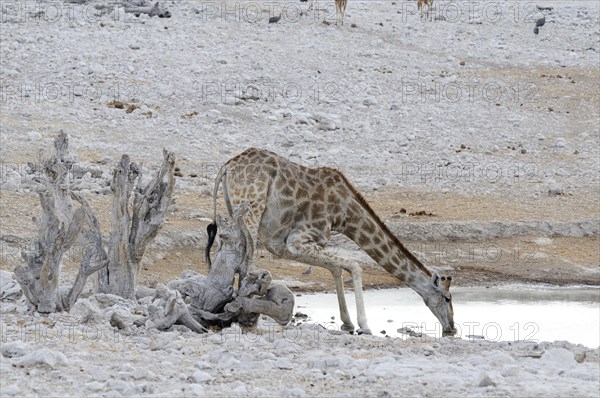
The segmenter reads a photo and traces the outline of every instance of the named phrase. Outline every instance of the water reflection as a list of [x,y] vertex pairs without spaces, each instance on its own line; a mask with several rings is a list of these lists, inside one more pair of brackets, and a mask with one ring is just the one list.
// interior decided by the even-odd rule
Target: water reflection
[[[453,296],[456,322],[459,328],[459,336],[466,339],[483,338],[494,341],[507,341],[522,340],[545,341],[565,340],[595,348],[600,345],[600,288],[567,288],[516,286],[489,288],[453,288]],[[365,292],[365,303],[370,326],[373,334],[386,335],[394,337],[407,337],[396,331],[402,327],[430,335],[441,336],[441,328],[434,316],[426,307],[420,297],[410,289],[386,289]],[[296,309],[310,316],[312,321],[319,322],[330,328],[334,328],[340,325],[337,299],[334,293],[304,294],[296,298]],[[346,297],[353,321],[356,315],[353,293],[349,292]]]

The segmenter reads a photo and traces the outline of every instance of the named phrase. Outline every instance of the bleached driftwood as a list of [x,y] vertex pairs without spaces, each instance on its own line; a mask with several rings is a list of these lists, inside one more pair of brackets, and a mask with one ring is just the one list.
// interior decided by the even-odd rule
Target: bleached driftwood
[[271,275],[269,271],[265,270],[255,270],[250,272],[246,278],[242,281],[242,286],[238,292],[240,292],[233,301],[225,305],[223,313],[213,313],[206,311],[194,309],[193,314],[205,321],[237,322],[244,327],[251,327],[256,325],[260,315],[267,315],[281,325],[287,325],[292,317],[295,300],[292,292],[285,286],[281,284],[275,284],[271,285]]
[[[108,246],[108,266],[98,272],[98,291],[102,293],[110,293],[129,299],[135,299],[135,289],[143,255],[148,244],[157,234],[164,222],[165,215],[172,200],[172,193],[174,185],[174,176],[175,158],[172,152],[163,149],[164,159],[160,169],[156,175],[145,187],[141,188],[141,177],[139,168],[136,164],[131,162],[128,156],[124,155],[114,171],[111,186],[113,193],[111,228]],[[129,211],[130,198],[136,179],[139,186],[135,189],[131,215]]]
[[[30,164],[31,172],[41,173],[35,179],[41,186],[39,193],[42,213],[38,221],[38,238],[31,244],[33,250],[21,252],[27,267],[16,266],[15,276],[24,294],[37,311],[46,313],[70,309],[81,293],[89,276],[98,271],[97,290],[102,293],[111,293],[130,299],[134,298],[136,281],[142,257],[148,244],[156,235],[164,222],[164,217],[171,202],[174,180],[173,176],[175,159],[173,153],[165,150],[163,163],[155,178],[142,189],[139,168],[124,155],[114,172],[111,186],[114,194],[111,228],[107,253],[103,245],[103,239],[98,221],[87,201],[71,191],[68,178],[74,164],[68,153],[68,136],[62,132],[54,142],[55,152],[49,159],[41,161],[40,165]],[[60,292],[59,285],[63,256],[78,239],[84,249],[81,264],[74,284],[69,291]],[[134,194],[131,217],[129,211],[130,199],[136,179],[139,183]],[[73,200],[81,206],[74,211]]]
[[[224,306],[233,299],[235,276],[239,272],[246,258],[245,254],[246,246],[244,231],[246,227],[243,222],[243,217],[250,208],[246,204],[235,208],[233,219],[229,220],[219,215],[217,221],[219,228],[221,245],[216,255],[214,263],[207,276],[194,273],[187,273],[180,279],[169,282],[166,286],[159,285],[153,298],[153,311],[150,315],[150,319],[145,322],[147,327],[154,327],[162,330],[169,327],[175,323],[191,324],[190,329],[197,331],[199,325],[207,326],[214,320],[229,321],[224,319],[211,319],[210,313],[223,311]],[[148,295],[148,289],[139,289],[138,295]],[[197,321],[198,325],[190,322],[189,315],[193,315]],[[190,306],[185,304],[184,299],[189,300]],[[207,319],[198,314],[208,314]]]
[[76,200],[81,206],[85,219],[84,227],[80,233],[80,240],[85,248],[82,260],[74,284],[67,295],[62,298],[62,306],[64,310],[69,311],[74,304],[84,288],[88,277],[108,265],[107,256],[103,246],[102,235],[98,221],[87,201],[82,197],[74,193],[71,193],[72,198]]
[[138,17],[142,14],[146,14],[150,17],[157,16],[160,18],[171,18],[171,13],[159,5],[159,2],[156,2],[153,6],[145,5],[145,2],[141,2],[144,4],[140,6],[131,6],[130,4],[125,6],[125,11],[131,13]]
[[242,283],[242,287],[239,292],[235,300],[225,306],[225,311],[229,313],[233,313],[240,324],[250,326],[255,325],[258,318],[258,314],[267,315],[281,325],[287,325],[292,317],[295,300],[292,292],[284,284],[271,284],[271,275],[269,271],[263,270],[256,270],[249,273]]
[[244,216],[249,210],[249,206],[245,204],[235,208],[232,221],[219,215],[217,220],[221,245],[217,253],[212,267],[206,277],[198,274],[185,277],[185,278],[169,282],[168,286],[172,289],[179,290],[184,297],[189,297],[192,309],[211,312],[222,311],[224,306],[233,299],[235,275],[241,271],[246,260],[246,249]]
[[41,162],[41,166],[29,165],[33,172],[37,169],[43,172],[43,176],[34,179],[42,185],[38,193],[42,209],[42,214],[38,220],[38,237],[32,244],[32,251],[22,251],[22,258],[27,262],[27,267],[17,266],[15,270],[15,276],[24,294],[39,312],[54,312],[59,304],[59,282],[63,255],[72,246],[82,226],[83,220],[83,212],[79,211],[74,215],[72,203],[68,190],[68,174],[72,164],[68,154],[68,139],[65,133],[61,133],[54,143],[55,154],[48,159]]
[[[294,303],[293,294],[284,286],[279,284],[271,285],[271,276],[268,271],[260,270],[250,272],[242,282],[237,294],[234,289],[235,274],[244,270],[247,262],[246,243],[247,230],[243,220],[244,216],[249,209],[249,205],[245,204],[234,208],[232,221],[218,215],[217,219],[219,234],[221,244],[207,277],[197,274],[185,274],[183,278],[168,283],[167,287],[161,285],[153,299],[153,307],[149,320],[145,321],[146,326],[164,329],[176,323],[181,323],[196,331],[199,325],[204,327],[214,324],[224,326],[236,321],[243,326],[255,326],[260,314],[268,315],[283,326],[291,320]],[[197,323],[190,322],[190,314]],[[189,300],[189,306],[185,304],[185,299]],[[140,291],[141,296],[149,293]]]
[[[75,285],[67,294],[62,295],[58,292],[63,256],[76,241],[85,224],[85,237],[94,241],[98,232],[97,222],[86,202],[70,192],[68,176],[73,164],[68,153],[68,136],[61,132],[54,142],[55,153],[48,159],[41,162],[41,165],[29,164],[32,172],[40,171],[44,174],[34,179],[42,185],[38,192],[42,209],[42,214],[38,221],[38,237],[32,244],[34,250],[21,252],[28,267],[16,266],[15,276],[24,294],[37,311],[47,313],[69,309],[82,291],[86,278],[103,265],[101,257],[99,262],[91,262],[98,259],[96,250],[86,251]],[[83,205],[73,212],[72,197]]]
[[164,285],[158,284],[156,290],[152,303],[148,308],[150,314],[149,318],[145,323],[146,327],[161,330],[167,329],[177,322],[186,326],[196,333],[203,333],[207,331],[204,325],[199,322],[192,316],[179,291],[170,289]]
[[104,14],[114,10],[117,5],[124,8],[125,12],[132,13],[138,18],[141,14],[146,14],[150,17],[157,16],[160,18],[171,18],[171,13],[165,9],[157,2],[153,5],[149,2],[145,0],[125,0],[111,1],[107,0],[103,3],[96,0],[63,0],[67,3],[76,4],[84,4],[88,2],[93,2],[95,8],[99,13]]
[[23,292],[19,284],[13,277],[14,274],[9,272],[0,270],[0,301],[15,301],[21,298]]

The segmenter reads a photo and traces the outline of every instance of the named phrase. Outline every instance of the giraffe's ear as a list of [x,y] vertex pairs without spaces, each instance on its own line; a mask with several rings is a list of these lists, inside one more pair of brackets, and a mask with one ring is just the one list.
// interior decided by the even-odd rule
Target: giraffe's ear
[[435,287],[439,287],[439,282],[440,278],[438,273],[437,272],[433,272],[432,275],[432,280],[433,284]]

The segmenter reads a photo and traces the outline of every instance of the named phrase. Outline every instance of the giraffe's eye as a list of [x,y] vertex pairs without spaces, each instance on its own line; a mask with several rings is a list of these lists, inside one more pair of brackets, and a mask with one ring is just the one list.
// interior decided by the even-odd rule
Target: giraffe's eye
[[444,296],[445,301],[448,303],[450,303],[451,299],[452,298],[448,297]]

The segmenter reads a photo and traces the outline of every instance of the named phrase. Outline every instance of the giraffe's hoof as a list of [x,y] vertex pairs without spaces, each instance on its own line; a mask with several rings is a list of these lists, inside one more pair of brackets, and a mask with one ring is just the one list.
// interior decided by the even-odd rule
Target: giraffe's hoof
[[341,330],[347,332],[351,333],[351,335],[354,331],[354,326],[351,324],[342,324],[341,326]]
[[368,335],[372,335],[372,333],[370,329],[358,329],[357,332],[358,335],[364,334]]

